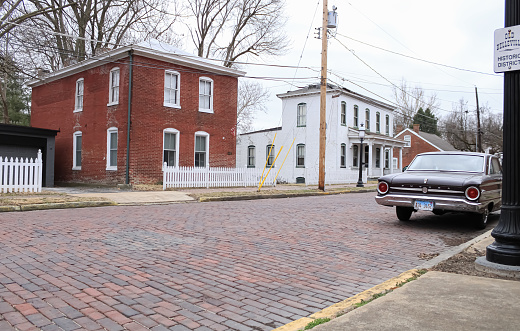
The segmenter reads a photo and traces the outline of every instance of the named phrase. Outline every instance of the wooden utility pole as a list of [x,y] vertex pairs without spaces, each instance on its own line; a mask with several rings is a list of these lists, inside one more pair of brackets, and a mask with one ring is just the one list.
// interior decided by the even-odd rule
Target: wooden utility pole
[[477,109],[476,108],[477,116],[477,129],[476,148],[476,152],[480,152],[484,151],[482,149],[481,133],[480,114],[479,101],[478,96],[477,87],[475,86],[476,101],[476,105]]
[[327,36],[328,14],[328,0],[323,0],[323,18],[321,35],[322,39],[321,69],[321,78],[320,101],[320,130],[319,153],[319,179],[318,188],[323,191],[325,190],[325,161],[326,139],[326,103],[327,81]]

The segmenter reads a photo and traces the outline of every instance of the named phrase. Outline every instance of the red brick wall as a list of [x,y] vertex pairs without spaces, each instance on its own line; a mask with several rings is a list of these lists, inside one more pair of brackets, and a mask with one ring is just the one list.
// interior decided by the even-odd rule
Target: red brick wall
[[[400,135],[399,138],[404,139],[404,135],[411,135],[411,147],[403,147],[402,167],[408,166],[417,154],[427,152],[434,152],[439,150],[421,138],[412,133],[407,131]],[[399,150],[394,148],[394,156],[399,154]]]
[[[195,131],[205,131],[210,135],[209,160],[211,166],[235,166],[235,143],[234,128],[236,124],[237,92],[238,80],[233,77],[212,74],[139,56],[134,57],[132,104],[130,147],[130,183],[154,183],[162,181],[163,133],[164,128],[173,128],[180,131],[179,162],[180,166],[194,166],[194,151]],[[126,59],[113,64],[109,63],[50,83],[33,88],[31,126],[60,130],[56,138],[56,152],[55,173],[56,181],[79,182],[123,183],[125,179],[128,95],[128,64]],[[180,74],[180,100],[181,110],[163,106],[164,69],[177,70]],[[213,114],[198,112],[198,92],[199,80],[202,76],[212,78],[214,86]],[[118,127],[118,171],[106,171],[106,160],[107,128]],[[120,76],[119,105],[108,106],[109,72],[114,67],[120,67]],[[82,170],[72,170],[73,135],[75,131],[82,131]],[[83,112],[73,113],[76,81],[80,78],[84,78],[84,101]]]

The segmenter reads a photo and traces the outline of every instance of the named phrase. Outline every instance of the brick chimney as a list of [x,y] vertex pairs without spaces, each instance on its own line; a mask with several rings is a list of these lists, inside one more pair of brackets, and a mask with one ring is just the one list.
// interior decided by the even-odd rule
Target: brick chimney
[[413,128],[414,132],[419,133],[420,128],[420,124],[413,124]]

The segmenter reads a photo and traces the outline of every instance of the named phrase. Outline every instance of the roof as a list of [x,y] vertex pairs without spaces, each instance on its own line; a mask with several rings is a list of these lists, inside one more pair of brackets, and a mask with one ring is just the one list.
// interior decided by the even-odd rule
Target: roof
[[8,124],[0,124],[0,133],[5,133],[21,135],[42,136],[56,136],[59,130],[55,130],[24,126]]
[[444,151],[459,151],[454,147],[448,142],[442,138],[434,134],[419,131],[419,135],[424,139],[430,142]]
[[442,151],[458,151],[458,150],[445,140],[442,138],[434,134],[428,133],[421,131],[418,133],[413,130],[409,128],[406,129],[400,132],[395,136],[396,138],[402,135],[403,133],[408,132],[417,136],[429,143],[433,146],[437,148]]
[[106,63],[115,62],[124,58],[128,57],[130,52],[137,55],[175,64],[186,66],[210,73],[237,77],[244,76],[246,72],[235,69],[225,67],[215,63],[216,61],[196,56],[171,45],[153,39],[133,45],[125,46],[108,51],[88,59],[43,76],[29,82],[28,86],[33,87],[37,86],[100,66]]
[[[331,94],[334,93],[339,93],[378,107],[385,108],[388,110],[392,111],[396,110],[394,106],[380,101],[363,95],[352,91],[343,87],[337,85],[331,84],[327,84],[327,93]],[[301,96],[306,95],[319,94],[321,89],[321,84],[312,84],[293,91],[287,91],[286,93],[278,94],[276,96],[282,99],[290,97]]]
[[258,133],[269,132],[282,130],[282,127],[276,127],[272,128],[266,129],[255,131],[243,133],[239,134],[241,135],[245,135]]

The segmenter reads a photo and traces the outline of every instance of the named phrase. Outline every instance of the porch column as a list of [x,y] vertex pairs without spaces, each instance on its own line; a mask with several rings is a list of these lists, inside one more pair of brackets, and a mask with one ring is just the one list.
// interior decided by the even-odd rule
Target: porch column
[[394,173],[393,164],[393,152],[394,146],[391,146],[390,149],[390,161],[389,159],[390,172],[391,174]]
[[403,147],[400,147],[399,150],[399,163],[398,163],[400,167],[400,172],[402,172],[403,167],[404,167],[402,163],[402,157],[403,151]]
[[371,139],[368,143],[369,148],[368,161],[368,176],[371,177],[373,173],[372,174],[373,168],[373,142]]
[[381,174],[379,175],[383,176],[384,175],[385,161],[384,155],[385,151],[385,145],[383,144],[381,145],[380,154],[380,168]]

